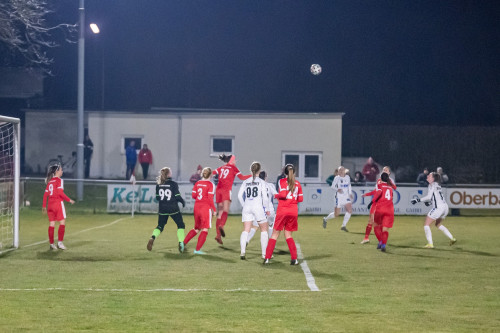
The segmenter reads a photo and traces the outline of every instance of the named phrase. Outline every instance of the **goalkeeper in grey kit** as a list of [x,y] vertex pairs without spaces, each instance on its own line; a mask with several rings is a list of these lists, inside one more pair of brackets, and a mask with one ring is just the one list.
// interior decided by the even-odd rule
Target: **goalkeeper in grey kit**
[[160,170],[159,176],[157,177],[156,194],[156,198],[159,203],[158,220],[158,225],[153,231],[152,235],[147,245],[147,249],[151,251],[155,240],[163,230],[170,216],[178,226],[177,235],[179,244],[178,245],[179,252],[184,252],[184,245],[183,241],[185,237],[184,231],[185,227],[183,220],[182,213],[180,212],[178,204],[180,202],[184,208],[185,206],[185,202],[180,193],[179,188],[177,183],[171,179],[171,168],[165,167]]

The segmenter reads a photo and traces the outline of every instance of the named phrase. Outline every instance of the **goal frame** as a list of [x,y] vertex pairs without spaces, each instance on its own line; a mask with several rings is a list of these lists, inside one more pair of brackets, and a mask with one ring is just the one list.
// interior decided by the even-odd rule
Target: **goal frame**
[[[0,122],[7,122],[13,124],[14,133],[13,135],[14,143],[13,147],[14,151],[14,176],[13,211],[13,249],[19,248],[19,217],[20,195],[20,151],[21,129],[20,127],[21,123],[19,118],[9,117],[0,115]],[[7,251],[12,250],[9,249],[5,251],[0,250],[0,254]]]

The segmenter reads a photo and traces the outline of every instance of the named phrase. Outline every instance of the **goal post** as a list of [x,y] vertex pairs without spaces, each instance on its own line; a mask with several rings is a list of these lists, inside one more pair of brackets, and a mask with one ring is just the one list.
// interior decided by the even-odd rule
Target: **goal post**
[[0,254],[7,251],[15,249],[19,247],[19,216],[20,192],[20,119],[0,115]]

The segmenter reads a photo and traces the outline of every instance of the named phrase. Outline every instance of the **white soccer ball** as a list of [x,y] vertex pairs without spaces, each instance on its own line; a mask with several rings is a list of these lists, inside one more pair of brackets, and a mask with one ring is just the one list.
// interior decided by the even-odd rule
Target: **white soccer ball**
[[25,206],[30,206],[30,201],[26,200],[25,202]]
[[322,70],[321,66],[318,64],[312,64],[310,68],[310,70],[313,75],[317,75],[321,74]]

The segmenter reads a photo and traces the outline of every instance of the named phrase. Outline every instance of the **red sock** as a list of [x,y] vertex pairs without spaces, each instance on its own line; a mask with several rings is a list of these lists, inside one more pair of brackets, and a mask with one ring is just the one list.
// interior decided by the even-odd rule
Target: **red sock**
[[382,234],[382,240],[383,244],[387,244],[387,242],[389,235],[388,231],[383,231]]
[[227,212],[223,212],[222,214],[220,223],[222,227],[224,227],[227,221],[228,214]]
[[54,231],[55,227],[53,226],[49,226],[48,230],[49,242],[51,244],[55,243],[54,242]]
[[198,239],[196,249],[196,251],[199,251],[202,247],[206,240],[208,233],[207,231],[202,231],[199,236]]
[[286,239],[286,241],[288,245],[290,252],[292,261],[297,259],[297,251],[295,243],[293,238],[291,236],[290,238]]
[[219,217],[216,221],[216,238],[220,238],[219,239],[221,238],[221,234],[219,228],[221,225],[221,220]]
[[188,234],[186,236],[183,242],[185,243],[183,244],[187,244],[194,236],[196,236],[197,233],[196,233],[195,229],[191,229],[193,230],[190,230]]
[[58,232],[58,241],[62,242],[64,238],[65,230],[65,225],[59,225]]
[[273,253],[276,245],[276,240],[271,238],[270,240],[269,238],[268,244],[266,249],[266,253],[265,258],[267,259],[271,259]]
[[382,227],[378,225],[375,225],[374,230],[374,232],[379,242],[382,240]]
[[372,229],[372,225],[370,224],[368,224],[366,228],[365,235],[365,239],[368,239],[370,235]]

